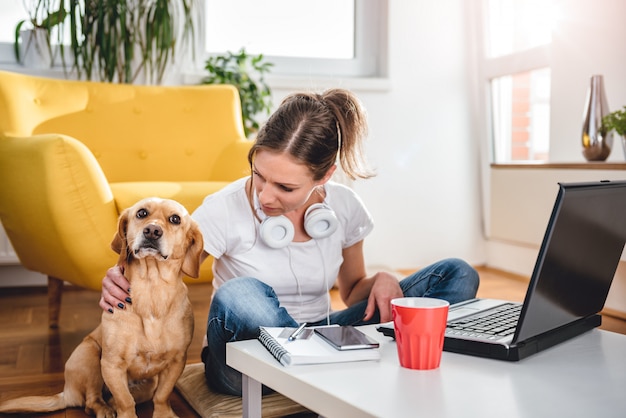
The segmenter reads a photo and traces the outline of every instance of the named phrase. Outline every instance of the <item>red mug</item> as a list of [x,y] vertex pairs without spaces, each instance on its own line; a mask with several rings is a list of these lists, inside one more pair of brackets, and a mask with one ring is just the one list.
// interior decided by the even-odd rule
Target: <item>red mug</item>
[[397,349],[401,366],[410,369],[428,370],[438,368],[441,360],[449,306],[449,302],[440,299],[421,297],[406,297],[393,299],[391,303]]

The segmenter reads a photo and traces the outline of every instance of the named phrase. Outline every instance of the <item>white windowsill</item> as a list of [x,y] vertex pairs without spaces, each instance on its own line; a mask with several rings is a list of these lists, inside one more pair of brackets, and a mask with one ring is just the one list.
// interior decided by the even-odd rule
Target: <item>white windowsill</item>
[[[293,90],[324,90],[330,88],[343,88],[355,91],[385,92],[391,90],[391,83],[390,79],[381,77],[336,77],[317,75],[305,76],[295,75],[291,76],[287,75],[269,75],[265,78],[272,89]],[[0,63],[0,70],[18,72],[38,76],[58,78],[64,78],[64,74],[62,68],[40,69],[27,68],[20,65],[5,63]],[[201,71],[189,72],[183,71],[181,74],[183,84],[199,84],[206,73]]]
[[[267,75],[266,80],[272,89],[297,90],[305,89],[312,90],[322,90],[330,88],[343,88],[351,90],[366,91],[375,91],[383,92],[391,90],[391,83],[388,78],[376,77],[336,77],[316,75],[306,76],[295,75],[291,76],[287,75]],[[183,84],[198,84],[206,74],[201,72],[183,72]]]

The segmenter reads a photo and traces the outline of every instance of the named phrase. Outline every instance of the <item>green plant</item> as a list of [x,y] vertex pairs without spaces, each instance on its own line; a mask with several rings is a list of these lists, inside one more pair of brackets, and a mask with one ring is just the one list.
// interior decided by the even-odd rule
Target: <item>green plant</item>
[[[20,62],[20,31],[24,25],[46,30],[47,46],[51,53],[50,34],[53,28],[58,26],[57,36],[63,67],[67,71],[66,58],[70,60],[77,77],[111,82],[132,83],[143,73],[147,82],[161,83],[167,66],[174,61],[181,46],[186,46],[189,40],[194,47],[196,27],[200,24],[198,6],[201,0],[23,0],[29,18],[18,22],[15,31],[14,49],[16,57]],[[60,37],[69,32],[69,55],[65,55],[66,48]],[[65,22],[69,15],[69,23]]]
[[83,7],[80,0],[65,0],[70,2],[70,34],[71,50],[74,60],[73,68],[77,71],[78,78],[95,79],[108,82],[133,83],[141,73],[145,74],[147,82],[161,83],[168,64],[174,61],[179,44],[188,40],[195,41],[195,30],[200,21],[196,19],[199,13],[196,9],[199,0],[85,0]]
[[213,56],[206,60],[205,68],[210,74],[202,80],[202,84],[232,84],[238,89],[241,102],[244,129],[246,137],[258,130],[260,126],[256,116],[262,112],[269,114],[272,107],[271,90],[264,80],[265,75],[274,64],[264,61],[263,54],[255,55],[248,54],[243,47],[238,53],[228,52],[222,55]]
[[[20,20],[15,27],[14,48],[14,53],[18,63],[22,61],[20,54],[20,45],[21,35],[20,33],[22,29],[40,29],[45,31],[46,41],[46,46],[51,57],[52,57],[51,33],[53,28],[57,27],[61,27],[67,15],[63,1],[47,0],[32,0],[30,1],[24,0],[24,7],[28,15],[27,19]],[[58,30],[58,35],[60,38],[62,30]]]
[[603,124],[607,130],[615,130],[619,135],[626,136],[626,106],[624,106],[623,110],[617,110],[606,115],[603,119]]

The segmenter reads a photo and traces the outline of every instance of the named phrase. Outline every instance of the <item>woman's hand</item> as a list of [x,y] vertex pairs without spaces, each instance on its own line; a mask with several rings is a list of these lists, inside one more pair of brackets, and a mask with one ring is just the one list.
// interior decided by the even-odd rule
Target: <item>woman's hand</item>
[[347,306],[351,306],[355,303],[368,299],[363,320],[367,321],[371,319],[378,308],[380,315],[380,322],[388,322],[392,320],[390,300],[394,298],[404,297],[398,280],[394,274],[387,272],[379,272],[370,277],[366,277],[366,272],[363,254],[363,240],[343,250],[343,262],[339,272],[338,283],[341,298]]
[[382,323],[394,320],[392,319],[391,306],[390,301],[395,298],[403,297],[403,293],[401,289],[397,278],[392,274],[388,272],[379,272],[372,276],[373,284],[368,299],[368,303],[365,312],[364,320],[370,320],[378,307],[380,316],[380,322]]
[[113,313],[115,307],[119,309],[124,309],[127,303],[131,303],[130,293],[130,284],[123,274],[123,269],[119,266],[114,266],[108,270],[102,281],[102,294],[99,305],[103,310]]

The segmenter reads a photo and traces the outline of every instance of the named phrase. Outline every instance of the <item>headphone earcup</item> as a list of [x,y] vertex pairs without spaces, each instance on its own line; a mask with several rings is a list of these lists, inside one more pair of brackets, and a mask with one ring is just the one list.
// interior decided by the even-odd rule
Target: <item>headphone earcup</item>
[[335,232],[338,227],[339,222],[333,210],[326,205],[321,203],[318,203],[310,206],[305,213],[304,227],[308,235],[315,239],[326,238]]
[[293,225],[289,219],[284,216],[271,216],[273,217],[268,217],[261,223],[260,230],[260,236],[265,243],[272,248],[282,248],[288,245],[293,240],[295,232]]

